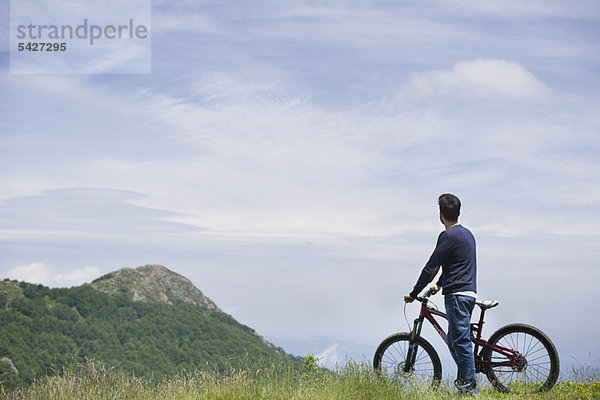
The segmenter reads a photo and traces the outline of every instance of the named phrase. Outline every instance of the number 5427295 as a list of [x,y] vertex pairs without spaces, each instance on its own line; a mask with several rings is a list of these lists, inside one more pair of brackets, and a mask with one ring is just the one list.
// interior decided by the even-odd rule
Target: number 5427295
[[18,45],[18,51],[31,51],[35,52],[50,51],[48,52],[55,51],[61,51],[63,52],[67,50],[67,46],[66,43],[57,43],[35,42],[29,42],[25,43],[21,41]]

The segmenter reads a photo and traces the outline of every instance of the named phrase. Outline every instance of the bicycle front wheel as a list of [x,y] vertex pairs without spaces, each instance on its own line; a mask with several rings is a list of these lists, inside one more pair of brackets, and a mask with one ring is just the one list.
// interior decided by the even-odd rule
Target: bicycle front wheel
[[535,327],[523,324],[512,324],[503,327],[496,331],[490,338],[488,342],[492,347],[499,346],[510,349],[516,352],[517,362],[510,365],[498,365],[511,363],[509,357],[497,351],[486,348],[482,354],[484,360],[491,363],[486,369],[486,374],[489,380],[496,389],[501,392],[524,392],[529,393],[546,391],[553,387],[558,377],[559,371],[559,357],[555,347],[549,338],[541,331]]
[[394,380],[403,385],[408,385],[416,383],[431,383],[432,386],[437,387],[441,381],[442,373],[441,363],[438,355],[430,343],[421,337],[416,338],[416,354],[414,357],[414,363],[408,369],[406,366],[410,343],[410,333],[396,333],[386,338],[378,347],[374,355],[373,364],[375,370],[381,375],[387,378]]

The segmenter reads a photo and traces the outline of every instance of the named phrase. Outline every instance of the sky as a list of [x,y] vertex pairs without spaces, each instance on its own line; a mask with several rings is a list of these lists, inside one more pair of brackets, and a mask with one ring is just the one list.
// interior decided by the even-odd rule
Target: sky
[[[600,364],[600,320],[588,310],[599,306],[594,287],[600,279],[600,235],[595,224],[600,218],[600,5],[597,1],[516,1],[458,0],[436,1],[257,1],[247,5],[219,1],[161,0],[152,1],[151,74],[104,74],[100,66],[89,74],[16,74],[10,72],[9,1],[0,0],[0,98],[0,276],[58,287],[78,285],[120,268],[159,263],[187,277],[225,311],[266,337],[302,341],[313,338],[350,342],[373,347],[392,332],[407,330],[402,299],[412,288],[443,227],[438,220],[437,197],[444,192],[455,193],[463,203],[460,222],[473,231],[478,243],[478,294],[481,299],[498,299],[501,305],[487,313],[487,334],[507,323],[524,322],[540,327],[556,343],[563,365]],[[406,307],[409,321],[418,313],[418,305]],[[425,336],[439,346],[432,329]]]

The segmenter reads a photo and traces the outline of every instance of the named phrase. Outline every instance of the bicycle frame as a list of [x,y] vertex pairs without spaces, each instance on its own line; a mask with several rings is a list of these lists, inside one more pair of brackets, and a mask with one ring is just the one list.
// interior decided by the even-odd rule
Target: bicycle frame
[[[485,368],[495,366],[506,366],[514,368],[519,372],[523,367],[520,362],[520,355],[518,351],[498,345],[491,346],[482,336],[484,321],[485,309],[481,307],[479,322],[470,324],[471,332],[471,338],[473,342],[476,371],[481,373]],[[447,315],[440,311],[427,305],[429,299],[425,298],[417,298],[421,303],[421,308],[419,317],[415,319],[413,329],[411,332],[411,342],[407,356],[407,362],[404,367],[404,372],[409,372],[416,359],[416,348],[417,344],[416,339],[421,333],[423,321],[428,320],[445,343],[448,343],[448,335],[437,321],[434,316],[438,316],[447,320]],[[484,349],[499,353],[508,358],[508,360],[501,362],[487,361],[479,354],[480,348],[482,353]]]

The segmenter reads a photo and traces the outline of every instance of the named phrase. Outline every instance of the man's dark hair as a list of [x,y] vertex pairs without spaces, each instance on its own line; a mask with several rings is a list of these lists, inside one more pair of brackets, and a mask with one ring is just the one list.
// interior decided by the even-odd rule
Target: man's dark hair
[[460,214],[460,210],[461,204],[460,200],[455,196],[451,194],[442,194],[438,200],[439,207],[441,212],[445,219],[451,222],[457,222]]

